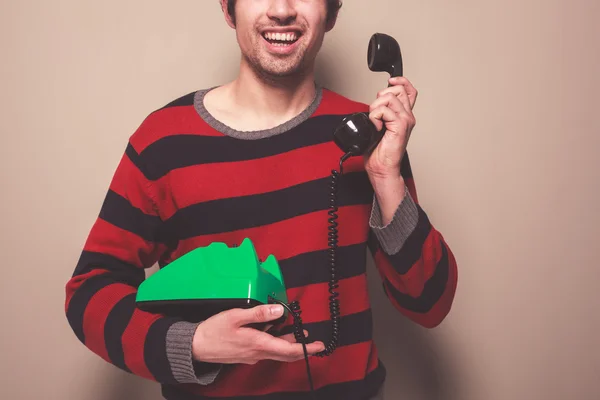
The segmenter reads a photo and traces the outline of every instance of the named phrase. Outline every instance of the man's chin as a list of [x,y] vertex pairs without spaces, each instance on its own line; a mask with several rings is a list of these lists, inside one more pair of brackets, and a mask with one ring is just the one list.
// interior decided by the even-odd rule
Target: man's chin
[[299,77],[303,75],[303,70],[301,65],[296,65],[276,66],[266,66],[258,65],[260,66],[255,66],[255,70],[262,76],[267,78],[276,79],[283,79],[290,78]]

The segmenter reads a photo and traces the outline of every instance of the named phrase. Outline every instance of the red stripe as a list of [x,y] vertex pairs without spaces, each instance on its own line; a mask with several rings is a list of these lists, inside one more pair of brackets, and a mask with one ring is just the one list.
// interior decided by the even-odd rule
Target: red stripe
[[72,277],[67,283],[66,286],[65,312],[67,312],[69,307],[70,302],[73,296],[82,284],[89,279],[95,276],[101,275],[106,273],[110,271],[102,269],[97,269],[85,274]]
[[[169,175],[160,179],[157,184],[169,185],[176,197],[167,199],[166,204],[160,204],[161,213],[165,219],[171,217],[177,210],[197,203],[226,198],[251,195],[279,190],[314,180],[331,177],[331,169],[339,169],[339,158],[342,154],[335,144],[330,142],[323,144],[301,148],[285,153],[269,157],[236,162],[201,164],[179,169],[172,170]],[[344,173],[358,171],[364,171],[364,163],[361,157],[353,157],[344,162]],[[261,179],[267,175],[269,179]],[[307,163],[307,159],[314,160]]]
[[391,303],[397,310],[412,321],[421,325],[426,328],[434,328],[440,324],[449,313],[455,296],[457,285],[457,265],[454,255],[448,250],[449,267],[448,280],[444,293],[439,300],[428,313],[416,313],[408,310],[399,305],[390,294],[388,297]]
[[[184,385],[191,392],[208,396],[242,396],[263,395],[276,392],[307,391],[308,389],[305,361],[303,359],[292,363],[284,363],[266,360],[253,365],[241,365],[231,368],[214,383],[208,386],[192,385]],[[366,342],[339,348],[329,357],[310,357],[310,364],[311,372],[315,389],[332,384],[358,380],[362,380],[377,367],[377,363],[372,362],[372,342]],[[350,367],[370,365],[368,369]]]
[[140,153],[153,143],[162,138],[177,135],[225,136],[214,129],[200,118],[193,106],[181,106],[163,109],[149,115],[142,123],[131,138],[130,141],[135,150]]
[[124,332],[122,338],[123,342],[124,360],[126,365],[135,375],[152,380],[156,380],[146,364],[144,354],[144,348],[149,329],[154,322],[162,316],[148,313],[136,309],[133,314],[130,322]]
[[113,177],[110,186],[111,190],[128,200],[131,205],[141,210],[145,213],[151,215],[156,215],[156,214],[151,196],[146,191],[146,187],[150,185],[149,181],[145,177],[127,156],[123,156]]
[[[180,245],[172,257],[177,258],[196,248],[207,246],[213,242],[224,242],[230,246],[241,243],[244,238],[250,238],[255,245],[258,256],[265,260],[268,255],[272,254],[280,261],[307,252],[327,249],[328,216],[326,210],[303,215],[268,225],[258,227],[223,233],[200,236],[180,241]],[[349,206],[340,208],[338,213],[339,231],[338,246],[346,246],[366,242],[369,228],[367,222],[370,214],[371,204],[365,205]],[[316,236],[315,232],[323,232]],[[352,229],[345,229],[351,225]]]
[[155,263],[157,258],[165,249],[164,245],[156,245],[141,238],[137,235],[126,230],[117,227],[99,218],[92,229],[84,247],[84,251],[97,252],[107,254],[139,267],[150,267]]
[[[324,321],[330,319],[329,308],[325,306],[329,301],[328,283],[321,283],[287,290],[288,300],[291,301],[298,300],[302,310],[302,317],[303,323],[310,323]],[[369,309],[370,305],[368,293],[366,274],[346,279],[340,280],[338,290],[340,304],[344,304],[341,310],[341,316],[358,313]]]
[[134,292],[133,288],[124,284],[116,283],[107,286],[98,291],[90,300],[85,310],[83,318],[83,329],[85,340],[85,345],[92,351],[108,362],[111,362],[106,349],[106,343],[104,333],[104,329],[107,317],[116,304],[126,296]]
[[[163,109],[150,114],[142,123],[131,138],[131,144],[139,154],[150,145],[160,139],[169,136],[186,134],[208,136],[225,136],[213,128],[200,118],[193,106],[190,105]],[[339,94],[324,88],[322,99],[320,105],[312,116],[349,114],[356,112],[369,112],[369,105],[351,100]]]
[[400,278],[391,263],[387,257],[380,248],[379,248],[373,258],[376,266],[381,275],[389,280],[397,290],[404,294],[408,294],[408,290],[406,284],[405,279]]
[[370,355],[369,361],[367,365],[367,369],[368,371],[372,371],[376,369],[378,367],[379,363],[379,352],[375,342],[373,340],[372,345],[372,349]]
[[416,297],[420,296],[424,288],[425,283],[433,276],[436,267],[442,256],[442,251],[439,232],[432,228],[421,249],[421,256],[411,267],[406,274],[401,275],[396,271],[386,255],[379,249],[374,257],[375,263],[380,271],[390,282],[396,289],[403,293]]
[[334,115],[349,114],[359,112],[369,112],[369,105],[349,99],[341,95],[330,90],[324,89],[322,100],[320,105],[313,115],[313,116],[328,115]]

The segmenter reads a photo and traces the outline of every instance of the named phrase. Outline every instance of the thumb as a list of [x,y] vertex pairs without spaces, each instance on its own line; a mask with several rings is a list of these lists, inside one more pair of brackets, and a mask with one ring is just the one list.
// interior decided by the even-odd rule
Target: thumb
[[268,305],[262,305],[247,309],[242,309],[232,310],[232,316],[234,324],[238,326],[242,326],[255,323],[261,323],[271,321],[277,319],[283,315],[283,306],[276,304],[272,304]]

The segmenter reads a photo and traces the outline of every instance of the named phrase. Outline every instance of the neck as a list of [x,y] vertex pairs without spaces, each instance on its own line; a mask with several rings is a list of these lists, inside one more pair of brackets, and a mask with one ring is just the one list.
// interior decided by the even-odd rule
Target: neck
[[260,74],[242,60],[239,75],[229,86],[230,95],[237,107],[249,116],[259,120],[261,124],[270,125],[276,125],[284,122],[294,117],[303,111],[313,100],[316,94],[314,75],[312,68],[289,77],[268,77]]

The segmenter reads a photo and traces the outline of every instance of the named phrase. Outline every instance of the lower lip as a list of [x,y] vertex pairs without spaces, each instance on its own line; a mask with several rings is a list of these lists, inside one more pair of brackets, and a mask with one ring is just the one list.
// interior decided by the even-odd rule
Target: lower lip
[[300,40],[300,38],[293,43],[292,44],[284,45],[276,45],[272,44],[269,42],[263,37],[263,39],[266,44],[267,48],[269,52],[281,55],[285,55],[290,54],[296,49],[298,44]]

